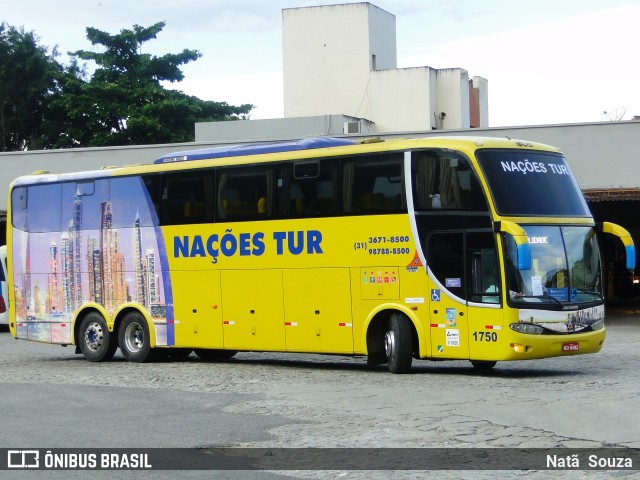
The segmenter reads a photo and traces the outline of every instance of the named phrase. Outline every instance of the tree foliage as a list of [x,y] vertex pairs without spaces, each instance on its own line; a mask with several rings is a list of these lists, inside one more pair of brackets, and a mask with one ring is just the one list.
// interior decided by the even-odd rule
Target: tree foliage
[[[96,49],[90,51],[82,50],[71,53],[71,63],[64,67],[55,60],[56,52],[49,56],[46,48],[38,46],[34,35],[11,27],[4,27],[0,32],[0,124],[4,150],[125,145],[181,142],[194,140],[194,123],[244,118],[254,107],[249,104],[234,106],[221,102],[205,101],[176,90],[164,88],[162,82],[179,83],[184,77],[180,67],[201,57],[199,51],[186,49],[177,54],[171,53],[160,56],[142,53],[143,44],[156,38],[165,26],[163,21],[148,27],[134,25],[132,29],[124,29],[114,35],[91,27],[86,29],[87,38]],[[93,69],[93,74],[87,75],[87,65],[87,61]],[[13,65],[25,65],[25,68],[12,68]],[[5,31],[11,34],[3,36]]]
[[62,67],[55,59],[57,53],[54,49],[50,54],[47,48],[38,44],[38,39],[33,32],[25,32],[23,27],[19,29],[2,23],[0,27],[0,151],[8,151],[23,150],[27,148],[45,148],[48,144],[47,120],[49,119],[49,104],[59,91],[59,83]]

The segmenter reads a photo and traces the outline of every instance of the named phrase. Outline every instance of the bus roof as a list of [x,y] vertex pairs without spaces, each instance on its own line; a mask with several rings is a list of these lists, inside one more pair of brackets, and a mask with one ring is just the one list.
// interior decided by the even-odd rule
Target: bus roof
[[347,139],[327,137],[319,137],[294,141],[278,143],[245,144],[235,145],[230,145],[219,147],[172,153],[162,156],[153,162],[155,164],[161,164],[187,161],[263,154],[312,149],[352,145],[356,144],[353,140]]
[[[143,173],[171,168],[171,164],[187,163],[184,168],[198,168],[193,164],[189,165],[190,161],[201,160],[211,167],[207,161],[219,159],[221,164],[228,165],[234,162],[233,158],[257,156],[256,161],[268,161],[269,155],[290,153],[292,158],[304,156],[304,151],[319,149],[335,149],[336,154],[370,153],[383,151],[408,150],[423,148],[450,148],[455,149],[476,148],[524,148],[559,152],[557,148],[535,142],[499,137],[453,136],[435,136],[426,138],[378,139],[350,139],[330,137],[320,137],[276,143],[265,143],[243,144],[217,147],[170,153],[160,157],[150,164],[127,165],[106,169],[60,173],[39,172],[29,175],[19,177],[12,182],[10,189],[19,186],[40,183],[48,183],[64,181],[73,181]],[[176,164],[174,169],[181,169]]]

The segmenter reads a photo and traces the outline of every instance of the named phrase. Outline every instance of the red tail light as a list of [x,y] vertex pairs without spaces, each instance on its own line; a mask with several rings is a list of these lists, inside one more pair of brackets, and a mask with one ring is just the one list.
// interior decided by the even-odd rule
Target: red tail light
[[0,313],[4,313],[8,310],[6,310],[6,306],[5,301],[2,295],[0,295]]

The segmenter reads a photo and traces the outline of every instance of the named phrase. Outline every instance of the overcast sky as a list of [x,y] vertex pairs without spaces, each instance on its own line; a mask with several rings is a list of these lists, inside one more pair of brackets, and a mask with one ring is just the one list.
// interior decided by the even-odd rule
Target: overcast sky
[[[488,80],[490,127],[600,121],[614,119],[627,119],[640,114],[640,63],[637,51],[640,20],[640,0],[380,0],[370,2],[396,16],[398,67],[430,66],[436,68],[459,67]],[[200,50],[204,57],[182,68],[186,78],[175,88],[203,99],[228,102],[235,105],[250,103],[257,105],[250,118],[278,118],[283,117],[281,9],[341,3],[336,1],[310,0],[62,0],[47,2],[36,0],[4,1],[0,13],[0,21],[37,33],[43,46],[58,46],[61,52],[93,48],[86,39],[85,27],[93,27],[115,34],[136,24],[147,27],[161,20],[168,23],[160,36],[143,47],[150,54],[178,53],[185,48]]]

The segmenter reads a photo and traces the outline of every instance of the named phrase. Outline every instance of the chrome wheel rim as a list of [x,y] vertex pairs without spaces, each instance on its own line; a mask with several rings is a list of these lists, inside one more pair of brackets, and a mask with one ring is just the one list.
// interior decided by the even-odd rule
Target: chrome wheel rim
[[386,355],[388,359],[392,358],[393,353],[395,350],[395,337],[392,331],[388,331],[385,333],[384,342],[384,346]]
[[85,331],[84,336],[85,344],[90,350],[94,351],[98,351],[102,346],[104,342],[104,331],[102,327],[99,323],[94,321],[90,323]]
[[143,348],[144,344],[144,332],[141,325],[135,322],[128,325],[125,331],[125,344],[128,351],[133,352],[138,352]]

